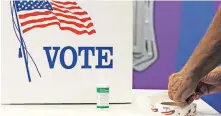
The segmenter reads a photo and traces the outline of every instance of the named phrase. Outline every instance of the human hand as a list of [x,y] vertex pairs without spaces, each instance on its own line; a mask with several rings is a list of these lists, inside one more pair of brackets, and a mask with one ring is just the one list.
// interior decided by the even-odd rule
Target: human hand
[[209,74],[202,78],[202,81],[201,79],[197,86],[197,90],[195,96],[194,94],[194,99],[197,100],[202,96],[205,95],[214,93],[221,92],[221,70],[220,70],[221,68],[219,67],[215,69],[209,73]]
[[194,101],[195,89],[196,91],[198,81],[195,79],[190,75],[183,74],[182,72],[172,74],[169,78],[168,89],[168,94],[170,99],[175,101],[178,106],[183,107],[184,107],[188,105]]
[[202,96],[208,94],[216,93],[217,92],[221,92],[221,66],[220,66],[211,71],[210,73],[203,77],[200,81],[194,80],[194,77],[185,75],[180,72],[172,74],[169,79],[168,90],[169,90],[168,92],[170,99],[175,101],[180,107],[184,107],[188,105],[193,102],[193,101],[198,99]]

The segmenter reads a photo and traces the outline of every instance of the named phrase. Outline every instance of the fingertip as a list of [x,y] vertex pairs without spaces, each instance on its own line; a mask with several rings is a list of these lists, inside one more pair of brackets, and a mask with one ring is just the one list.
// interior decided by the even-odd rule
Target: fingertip
[[194,96],[194,98],[195,100],[199,100],[203,94],[202,92],[197,92]]
[[201,98],[199,97],[195,97],[194,100],[199,100]]
[[196,95],[195,97],[197,100],[200,99],[201,96],[200,95]]
[[171,93],[169,92],[168,91],[168,95],[171,100],[173,100],[172,97]]

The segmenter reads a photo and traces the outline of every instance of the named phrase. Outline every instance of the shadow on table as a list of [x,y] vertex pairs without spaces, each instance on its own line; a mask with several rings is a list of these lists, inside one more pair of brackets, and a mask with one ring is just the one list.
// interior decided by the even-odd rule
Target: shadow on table
[[217,114],[206,112],[197,112],[197,116],[199,115],[200,116],[221,116],[221,114]]

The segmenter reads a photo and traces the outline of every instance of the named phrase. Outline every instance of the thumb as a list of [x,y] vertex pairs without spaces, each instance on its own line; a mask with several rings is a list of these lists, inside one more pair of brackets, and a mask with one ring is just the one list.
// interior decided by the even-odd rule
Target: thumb
[[213,85],[202,82],[199,82],[197,88],[195,97],[196,97],[197,100],[197,97],[204,95],[215,93],[221,90],[217,87]]

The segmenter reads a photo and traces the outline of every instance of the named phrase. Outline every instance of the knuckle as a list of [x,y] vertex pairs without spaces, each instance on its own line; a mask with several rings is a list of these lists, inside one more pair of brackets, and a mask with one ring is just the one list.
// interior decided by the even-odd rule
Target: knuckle
[[172,73],[169,77],[169,80],[172,80],[175,76],[174,72],[173,75]]

